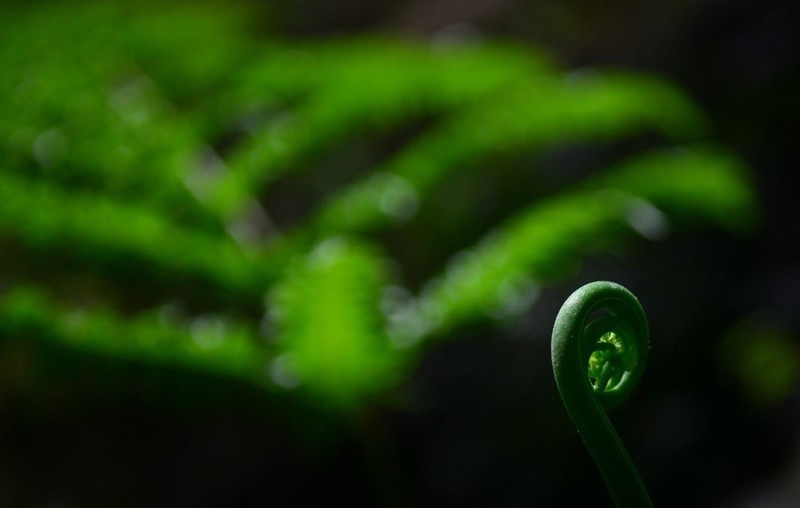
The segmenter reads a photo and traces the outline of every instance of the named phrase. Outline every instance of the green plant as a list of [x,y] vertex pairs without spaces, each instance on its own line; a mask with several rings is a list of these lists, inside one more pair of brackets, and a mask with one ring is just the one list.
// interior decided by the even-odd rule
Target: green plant
[[[503,319],[526,312],[540,287],[569,279],[585,255],[614,251],[640,237],[647,242],[703,222],[744,231],[754,213],[755,201],[744,167],[733,154],[700,140],[708,136],[708,122],[687,97],[665,79],[628,72],[596,70],[566,73],[540,51],[522,45],[496,42],[449,44],[372,35],[338,40],[295,41],[249,35],[247,11],[212,2],[175,4],[166,10],[154,3],[85,1],[73,5],[13,3],[0,21],[0,234],[4,263],[0,283],[13,289],[0,298],[1,331],[4,341],[43,339],[60,347],[154,366],[177,365],[250,383],[270,394],[292,392],[332,411],[348,413],[377,401],[402,380],[426,346],[476,321]],[[451,188],[506,180],[537,195],[493,210],[478,229],[458,214],[437,207]],[[548,151],[583,143],[619,151],[618,141],[633,141],[645,148],[625,149],[626,157],[604,156],[610,167],[549,187],[540,183],[560,169],[542,162]],[[398,254],[387,237],[400,231],[447,247],[448,262],[431,257],[435,269],[414,271],[409,261],[424,255]],[[273,200],[288,181],[317,191],[286,223],[274,219]],[[336,164],[336,148],[383,137],[397,139],[384,153]]]
[[647,492],[631,459],[604,411],[618,405],[632,393],[639,381],[644,370],[649,349],[649,338],[647,320],[641,305],[634,295],[620,285],[609,282],[593,282],[578,289],[567,299],[559,312],[553,329],[552,344],[552,361],[556,382],[568,412],[596,463],[618,507],[637,507],[652,506]]

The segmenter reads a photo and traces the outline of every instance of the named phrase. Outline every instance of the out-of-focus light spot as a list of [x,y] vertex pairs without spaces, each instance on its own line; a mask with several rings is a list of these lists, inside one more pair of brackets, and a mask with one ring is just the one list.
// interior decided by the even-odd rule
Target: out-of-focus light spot
[[451,47],[460,47],[467,43],[474,43],[480,41],[480,33],[471,25],[467,23],[454,23],[444,27],[435,33],[433,39],[433,47],[438,50],[447,49]]
[[242,208],[241,212],[237,214],[235,218],[230,221],[227,228],[228,233],[242,246],[252,246],[266,239],[279,233],[278,229],[265,209],[257,202],[253,200],[249,200]]
[[419,204],[419,197],[417,192],[411,184],[405,179],[399,176],[387,173],[381,173],[373,177],[374,188],[376,192],[376,200],[379,210],[396,221],[404,221],[410,219],[417,211]]
[[434,299],[428,298],[426,299],[422,299],[418,305],[421,313],[425,316],[425,320],[430,323],[431,326],[437,326],[442,322],[444,311],[442,307],[442,304]]
[[191,337],[196,344],[202,348],[209,349],[219,345],[224,341],[227,326],[223,320],[216,316],[210,315],[204,315],[196,318],[192,321],[190,328]]
[[668,218],[657,208],[651,204],[645,201],[637,199],[627,212],[627,221],[632,228],[645,238],[652,240],[662,240],[666,238],[670,230],[670,226]]
[[190,170],[185,172],[183,176],[184,185],[198,198],[202,201],[206,201],[210,194],[210,190],[228,170],[226,164],[213,148],[204,145],[195,157],[195,161]]
[[168,325],[178,323],[181,321],[184,315],[184,310],[181,303],[173,301],[166,303],[159,308],[157,313],[159,321],[163,324]]
[[540,288],[530,279],[525,278],[518,280],[509,280],[504,282],[498,287],[496,305],[488,311],[490,316],[500,319],[519,315],[530,309],[538,299],[540,294]]
[[66,322],[66,325],[72,328],[79,328],[85,324],[86,320],[86,312],[82,310],[76,310],[67,314],[65,322]]
[[262,317],[259,322],[258,331],[259,329],[259,335],[264,339],[268,341],[274,341],[276,338],[276,321],[274,320],[269,312],[266,312]]
[[396,347],[401,349],[413,345],[416,341],[426,330],[425,318],[421,315],[411,292],[404,288],[397,286],[391,286],[384,291],[381,301],[381,308],[388,321],[387,328],[387,333],[391,343]]
[[430,322],[420,315],[414,306],[410,305],[405,308],[399,309],[389,316],[389,321],[387,327],[387,333],[390,343],[398,349],[406,349],[418,343],[420,339],[432,329]]
[[437,327],[441,325],[443,318],[443,310],[439,302],[425,297],[424,293],[419,299],[410,298],[396,301],[385,308],[388,323],[387,332],[390,342],[399,349],[408,348],[418,343],[422,338],[430,333]]
[[399,286],[388,286],[383,292],[381,299],[381,308],[384,314],[388,316],[394,312],[408,305],[413,299],[412,293],[406,288]]
[[50,167],[59,164],[63,159],[66,154],[67,145],[68,145],[66,136],[60,129],[54,128],[42,132],[35,140],[32,149],[32,153],[37,162],[44,167]]
[[310,260],[314,268],[323,268],[328,267],[337,262],[346,251],[347,247],[346,241],[339,237],[333,237],[325,240],[315,247],[310,256]]
[[603,76],[596,69],[589,67],[575,69],[564,76],[564,83],[571,85],[581,85],[592,82],[597,82],[603,79]]
[[466,264],[468,264],[471,258],[474,257],[474,253],[468,250],[461,250],[452,255],[447,261],[445,267],[445,275],[450,278],[457,278],[460,272]]
[[147,94],[153,90],[155,86],[151,80],[145,76],[139,75],[125,83],[116,89],[109,95],[108,100],[109,105],[126,121],[134,125],[144,125],[150,122],[152,117],[151,105],[147,103],[146,98]]
[[286,389],[291,389],[297,387],[302,383],[294,368],[291,356],[287,353],[276,357],[269,362],[268,371],[270,377],[274,383]]

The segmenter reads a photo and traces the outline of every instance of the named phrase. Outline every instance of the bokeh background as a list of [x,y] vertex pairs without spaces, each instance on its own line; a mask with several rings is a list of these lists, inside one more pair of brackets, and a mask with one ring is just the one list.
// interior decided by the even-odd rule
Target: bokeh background
[[565,413],[551,374],[549,337],[556,312],[572,290],[593,279],[618,281],[636,293],[649,315],[652,347],[648,369],[635,397],[610,415],[658,506],[792,507],[800,505],[800,231],[796,201],[800,72],[800,5],[793,1],[527,2],[517,0],[300,2],[8,2],[0,7],[0,505],[14,507],[154,506],[316,506],[342,502],[352,506],[612,506],[601,479]]

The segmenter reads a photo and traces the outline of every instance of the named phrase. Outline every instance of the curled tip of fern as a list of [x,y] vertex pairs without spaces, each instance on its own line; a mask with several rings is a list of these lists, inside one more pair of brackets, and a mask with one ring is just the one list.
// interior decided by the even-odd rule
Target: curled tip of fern
[[556,382],[567,411],[595,461],[617,505],[634,507],[651,506],[648,494],[631,459],[617,435],[604,411],[621,403],[632,393],[642,376],[649,348],[647,319],[637,297],[621,285],[611,282],[594,282],[577,289],[564,303],[555,321],[552,340],[552,360]]

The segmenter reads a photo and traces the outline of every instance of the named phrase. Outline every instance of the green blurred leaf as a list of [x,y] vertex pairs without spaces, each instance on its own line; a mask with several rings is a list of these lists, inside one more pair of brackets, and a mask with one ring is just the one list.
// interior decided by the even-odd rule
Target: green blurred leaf
[[386,278],[384,263],[371,249],[340,238],[331,238],[318,245],[310,254],[289,268],[284,279],[273,289],[270,301],[270,313],[278,329],[278,345],[282,352],[275,366],[278,380],[289,386],[300,384],[323,403],[343,408],[349,408],[390,385],[395,376],[399,357],[388,341],[379,304]]

